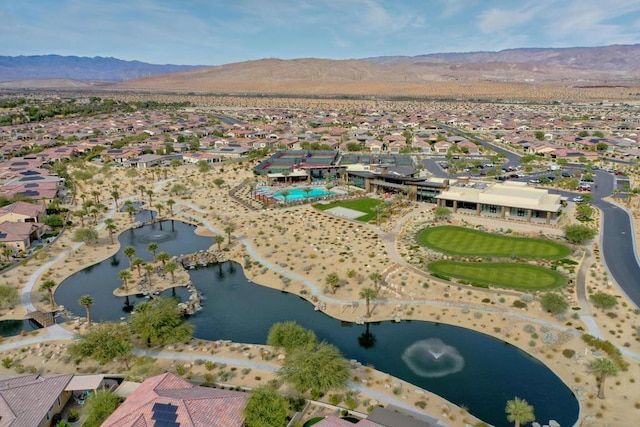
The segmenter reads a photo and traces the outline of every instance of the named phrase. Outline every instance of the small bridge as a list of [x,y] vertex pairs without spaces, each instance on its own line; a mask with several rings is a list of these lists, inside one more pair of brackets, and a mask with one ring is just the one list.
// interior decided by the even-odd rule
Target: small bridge
[[54,313],[38,311],[32,311],[27,313],[27,317],[34,322],[40,326],[44,328],[54,325],[55,323]]

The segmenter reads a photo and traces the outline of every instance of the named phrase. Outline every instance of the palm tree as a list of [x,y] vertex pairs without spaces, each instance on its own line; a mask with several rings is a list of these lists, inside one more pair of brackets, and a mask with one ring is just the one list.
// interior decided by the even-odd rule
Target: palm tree
[[123,252],[125,256],[129,259],[130,265],[130,269],[133,269],[133,266],[132,261],[136,253],[136,249],[132,246],[129,246],[125,248]]
[[529,405],[526,400],[515,397],[514,400],[509,400],[505,408],[505,411],[507,415],[507,420],[510,422],[514,422],[515,427],[520,427],[521,424],[526,424],[535,420],[534,410],[533,406]]
[[224,238],[222,235],[217,235],[213,236],[213,238],[214,243],[216,243],[219,251],[221,250],[221,243],[223,243],[225,239]]
[[334,293],[335,294],[340,284],[340,279],[337,273],[336,272],[332,272],[327,275],[325,279],[326,284],[332,289],[332,293]]
[[97,222],[97,216],[99,212],[98,208],[97,207],[93,207],[90,212],[93,218],[93,224],[95,225]]
[[131,273],[130,271],[125,269],[126,270],[122,270],[118,273],[118,277],[124,282],[124,289],[125,293],[128,293],[128,281],[132,278]]
[[53,289],[57,286],[56,282],[50,279],[48,279],[43,282],[40,287],[39,290],[43,292],[43,291],[47,291],[49,295],[50,303],[53,310],[55,308],[55,304],[53,294]]
[[374,282],[374,286],[376,290],[379,289],[379,284],[382,280],[382,274],[376,271],[374,272],[373,272],[369,275],[369,279],[373,281]]
[[376,225],[379,226],[380,224],[380,220],[384,211],[384,209],[382,205],[376,205],[371,209],[376,215]]
[[118,200],[120,196],[120,194],[119,192],[114,190],[114,191],[111,192],[111,195],[114,200],[116,208],[117,209],[119,208],[118,204]]
[[608,358],[602,357],[596,359],[589,363],[588,367],[588,371],[596,376],[596,379],[598,387],[598,399],[605,399],[604,390],[604,383],[607,377],[612,376],[617,376],[618,372],[618,368],[612,360]]
[[78,301],[79,304],[85,306],[88,325],[90,327],[92,323],[91,320],[91,311],[90,307],[94,302],[94,298],[89,295],[83,295]]
[[228,225],[224,228],[224,232],[227,234],[228,240],[228,244],[231,244],[231,234],[234,230],[234,228],[232,225]]
[[170,254],[167,252],[159,252],[157,256],[157,260],[162,262],[163,267],[170,258]]
[[99,203],[101,201],[99,200],[100,192],[97,190],[93,190],[92,192],[91,190],[91,195],[94,197],[95,203]]
[[148,194],[149,200],[149,207],[153,206],[152,205],[152,197],[154,193],[153,190],[150,189],[146,191],[147,196]]
[[137,257],[134,260],[133,258],[132,265],[135,266],[137,269],[139,279],[140,277],[141,279],[141,267],[144,263],[144,262],[141,258]]
[[146,264],[144,267],[146,274],[149,286],[150,288],[152,284],[151,275],[152,271],[153,273],[153,266],[149,264]]
[[175,272],[178,268],[178,264],[174,261],[170,261],[164,266],[164,270],[170,274],[171,276],[171,282],[174,283],[175,281]]
[[156,253],[156,252],[158,248],[158,243],[154,242],[152,242],[148,244],[147,248],[152,254],[154,263],[157,262]]
[[87,214],[87,211],[82,209],[83,210],[74,211],[73,214],[74,216],[79,217],[81,222],[81,226],[83,227],[85,226],[84,222],[84,218]]
[[136,210],[135,206],[131,203],[127,203],[125,209],[128,214],[129,214],[130,218],[130,222],[134,223],[133,222],[135,217],[134,216]]
[[170,211],[170,215],[173,216],[173,209],[172,209],[176,202],[172,199],[170,199],[166,201],[167,206],[168,206]]
[[306,200],[308,203],[309,197],[309,193],[313,190],[309,187],[306,186],[302,188],[302,190],[305,194],[306,196]]
[[378,297],[378,293],[375,289],[368,287],[366,287],[360,291],[359,296],[360,298],[365,300],[366,304],[366,316],[368,319],[371,315],[370,310],[370,302],[372,299],[376,299]]
[[158,215],[159,216],[161,216],[162,212],[162,211],[164,207],[161,203],[158,203],[153,206],[157,209]]
[[136,188],[140,191],[141,197],[142,198],[144,197],[144,193],[146,189],[147,188],[143,185],[140,185]]
[[113,220],[114,219],[108,218],[103,221],[106,225],[105,229],[106,228],[109,233],[110,241],[112,245],[114,242],[113,235],[116,228],[116,227]]
[[287,198],[290,193],[288,190],[283,190],[279,192],[283,199],[285,206],[287,203]]

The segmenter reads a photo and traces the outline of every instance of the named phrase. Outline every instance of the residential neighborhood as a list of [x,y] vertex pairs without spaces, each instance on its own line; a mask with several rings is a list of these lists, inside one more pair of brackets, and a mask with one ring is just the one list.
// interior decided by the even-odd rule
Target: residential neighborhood
[[[20,294],[5,307],[6,321],[36,323],[32,332],[14,326],[0,379],[0,425],[17,426],[50,426],[75,412],[85,421],[92,397],[107,392],[116,396],[114,411],[100,422],[105,426],[244,426],[252,396],[266,385],[287,397],[286,421],[292,426],[312,420],[319,426],[467,426],[482,420],[463,401],[460,406],[405,379],[347,359],[349,390],[318,393],[286,384],[279,375],[290,354],[260,343],[237,344],[203,335],[216,332],[215,326],[201,327],[191,338],[168,344],[143,340],[141,330],[128,330],[142,305],[163,299],[165,290],[181,301],[176,312],[188,319],[210,303],[191,274],[202,268],[217,268],[217,280],[232,279],[237,267],[253,285],[295,294],[315,311],[354,326],[409,320],[440,321],[498,337],[544,360],[544,352],[563,354],[560,345],[581,349],[579,317],[556,316],[533,305],[547,289],[528,293],[431,271],[426,266],[455,256],[420,248],[419,234],[433,227],[463,227],[505,238],[538,238],[565,246],[565,229],[578,223],[599,235],[597,201],[631,208],[634,202],[640,126],[636,108],[586,105],[445,102],[309,101],[306,108],[282,106],[283,100],[256,99],[251,107],[238,108],[236,99],[216,98],[217,108],[188,102],[141,105],[119,97],[70,96],[64,92],[35,95],[28,101],[44,112],[50,105],[87,105],[101,112],[36,120],[22,114],[23,105],[0,109],[16,123],[0,127],[0,245],[6,284]],[[567,306],[587,308],[588,296],[579,293],[588,286],[614,293],[596,243],[581,237],[564,250],[562,260],[530,260],[514,251],[494,257],[527,268],[549,268]],[[103,324],[122,330],[134,341],[124,355],[93,364],[61,347],[50,351],[48,341],[81,342]],[[583,363],[567,366],[561,358],[549,355],[549,365],[580,399],[597,402],[568,371]],[[194,250],[166,253],[161,245],[172,240],[209,238]],[[457,363],[457,350],[420,350],[436,364],[443,353]],[[149,363],[150,353],[159,360],[142,375],[130,375],[136,363]],[[493,256],[479,254],[453,259],[490,264]],[[80,272],[87,275],[72,293],[65,281]],[[409,347],[399,359],[422,379],[430,377],[408,362]],[[20,397],[37,391],[39,404],[31,410]],[[514,322],[534,323],[545,339],[530,333]],[[357,339],[360,348],[376,344],[366,331]],[[97,281],[110,288],[106,296],[92,297]],[[34,339],[20,356],[19,339]],[[577,268],[594,273],[578,283]],[[110,297],[124,308],[104,309]],[[304,403],[294,410],[295,396],[301,396]],[[39,330],[51,328],[55,341]],[[369,210],[366,224],[360,209]],[[617,344],[628,338],[621,332]]]

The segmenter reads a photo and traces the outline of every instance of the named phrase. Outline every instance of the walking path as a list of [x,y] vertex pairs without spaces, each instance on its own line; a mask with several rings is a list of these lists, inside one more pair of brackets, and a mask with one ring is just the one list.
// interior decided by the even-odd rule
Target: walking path
[[[135,353],[140,356],[149,356],[155,358],[160,358],[187,361],[195,362],[197,360],[203,360],[235,366],[242,368],[249,368],[274,373],[279,369],[279,366],[246,359],[240,359],[210,355],[195,354],[176,352],[136,349]],[[449,426],[435,417],[422,413],[416,412],[415,407],[402,400],[352,381],[348,382],[348,388],[360,392],[369,397],[389,404],[407,411],[415,417],[442,427]]]
[[[460,308],[491,313],[495,313],[547,327],[558,331],[570,333],[575,336],[581,336],[582,332],[572,328],[532,316],[513,312],[503,308],[465,303],[442,301],[403,299],[387,299],[383,301],[379,300],[371,301],[371,305],[390,304],[399,304],[420,306]],[[263,258],[260,254],[256,252],[247,239],[241,237],[239,239],[251,257],[266,267],[290,279],[299,281],[309,288],[312,295],[322,302],[334,304],[343,304],[348,301],[324,295],[313,281],[283,268]],[[403,226],[411,219],[427,211],[425,207],[420,207],[398,220],[392,232],[383,233],[369,224],[363,224],[380,235],[386,243],[387,252],[394,261],[406,268],[426,278],[433,278],[423,271],[411,265],[397,252],[396,239]],[[590,308],[585,296],[579,299],[581,307],[586,308],[581,318],[584,322],[589,334],[604,340],[597,324],[590,314]],[[584,290],[586,286],[586,272],[589,266],[591,258],[586,258],[582,264],[576,279],[578,289]],[[218,234],[223,234],[204,218],[185,213],[181,213],[186,217],[203,224],[211,231]],[[626,348],[619,347],[622,353],[635,360],[640,361],[640,354],[632,352]],[[206,211],[188,203],[178,203],[202,214],[206,214]]]
[[[515,313],[502,308],[456,302],[404,299],[392,299],[383,301],[375,301],[374,304],[399,304],[438,307],[453,307],[501,314],[576,335],[581,335],[580,331],[520,313]],[[192,361],[203,359],[235,366],[255,369],[267,372],[275,372],[279,366],[258,361],[220,356],[167,351],[136,349],[135,354],[167,359]],[[382,232],[367,223],[363,225],[379,234],[385,243],[388,254],[396,263],[419,274],[426,275],[426,273],[409,264],[398,252],[396,245],[398,236],[405,225],[412,219],[426,212],[430,208],[423,206],[402,217],[390,232]],[[319,301],[334,304],[342,304],[348,301],[324,295],[313,281],[283,268],[265,259],[257,253],[246,237],[239,236],[238,240],[246,249],[249,255],[266,267],[293,280],[303,283]],[[591,314],[585,291],[586,274],[591,263],[592,254],[588,252],[579,270],[577,278],[578,300],[581,307],[581,318],[590,334],[599,338],[603,336]],[[0,344],[0,351],[18,348],[27,345],[50,341],[74,339],[75,334],[55,324],[36,335],[18,341]],[[41,275],[55,263],[77,251],[84,243],[76,243],[71,248],[59,254],[32,273],[22,290],[21,301],[26,310],[35,310],[31,297],[32,290]],[[350,387],[371,397],[411,412],[417,417],[442,426],[447,426],[435,418],[425,414],[415,412],[415,408],[402,400],[382,392],[371,389],[359,383],[350,383]],[[176,213],[195,222],[203,224],[210,232],[225,235],[205,218],[207,211],[187,202],[178,202],[176,206]],[[640,355],[625,348],[619,348],[624,355],[640,362]],[[157,192],[172,179],[157,183],[153,190]],[[110,218],[117,212],[114,203],[105,217]],[[105,226],[104,221],[96,227],[96,231],[102,230]],[[135,195],[122,200],[137,199]],[[197,214],[186,212],[187,208]]]
[[[34,287],[41,275],[45,272],[53,265],[62,259],[72,255],[76,251],[86,243],[78,242],[73,245],[70,249],[63,251],[53,258],[41,266],[32,273],[21,290],[21,296],[20,294],[21,303],[25,309],[26,313],[37,310],[32,301],[31,296]],[[173,178],[157,182],[153,190],[154,192],[158,192],[165,184],[174,180]],[[112,218],[116,212],[116,205],[114,201],[110,206],[105,218]],[[107,226],[104,220],[94,227],[94,230],[99,233]],[[136,195],[120,199],[123,202],[130,200],[135,200],[139,197]]]

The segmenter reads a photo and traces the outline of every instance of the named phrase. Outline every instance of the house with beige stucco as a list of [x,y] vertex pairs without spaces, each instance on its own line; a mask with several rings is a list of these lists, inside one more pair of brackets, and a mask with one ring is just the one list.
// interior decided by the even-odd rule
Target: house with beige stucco
[[455,213],[459,213],[503,219],[542,223],[549,225],[557,221],[565,202],[560,195],[552,194],[547,190],[528,186],[525,182],[508,181],[503,183],[491,185],[468,183],[460,183],[448,188],[435,197],[438,205],[450,208]]

